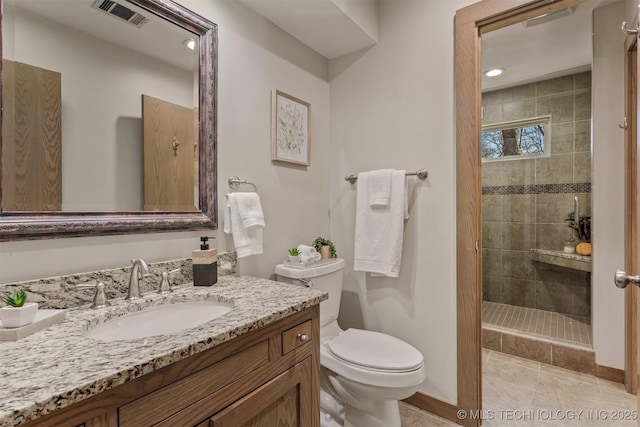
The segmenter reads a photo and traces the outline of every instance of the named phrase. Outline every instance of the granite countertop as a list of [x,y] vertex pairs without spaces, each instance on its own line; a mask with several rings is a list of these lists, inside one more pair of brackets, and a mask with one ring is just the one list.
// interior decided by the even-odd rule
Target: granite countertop
[[[152,292],[144,295],[142,300],[133,302],[117,299],[111,301],[112,306],[101,309],[91,309],[86,306],[69,309],[64,321],[18,341],[0,343],[0,427],[17,426],[169,365],[263,326],[320,303],[328,297],[325,292],[253,277],[228,275],[220,277],[217,284],[211,287],[196,287],[185,285],[175,288],[173,293],[165,296]],[[228,313],[201,326],[173,334],[126,341],[101,342],[84,337],[83,332],[98,319],[102,321],[151,305],[191,300],[215,300],[230,303],[234,308]]]
[[591,256],[585,256],[574,253],[567,253],[560,251],[537,249],[530,249],[532,256],[532,260],[545,263],[582,271],[591,272]]

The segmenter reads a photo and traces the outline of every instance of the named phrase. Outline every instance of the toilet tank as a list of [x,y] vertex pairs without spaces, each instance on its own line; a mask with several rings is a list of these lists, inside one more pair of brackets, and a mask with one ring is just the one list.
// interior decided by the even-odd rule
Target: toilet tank
[[304,285],[309,280],[312,284],[312,288],[322,290],[328,292],[330,298],[320,303],[320,327],[338,319],[343,279],[344,260],[339,258],[334,259],[322,260],[312,266],[305,268],[297,268],[288,266],[284,264],[277,265],[275,269],[277,280],[286,283],[300,285]]

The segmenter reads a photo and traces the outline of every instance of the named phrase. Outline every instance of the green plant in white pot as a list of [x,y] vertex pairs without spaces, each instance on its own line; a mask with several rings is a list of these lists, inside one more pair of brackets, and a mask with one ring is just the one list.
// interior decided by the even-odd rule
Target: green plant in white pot
[[14,291],[12,295],[7,294],[0,296],[0,299],[7,305],[0,308],[0,319],[3,328],[15,328],[27,325],[33,322],[37,313],[38,307],[38,303],[27,303],[27,293],[24,290]]
[[295,247],[293,248],[288,249],[288,253],[289,253],[288,259],[290,263],[299,263],[300,261],[300,251]]

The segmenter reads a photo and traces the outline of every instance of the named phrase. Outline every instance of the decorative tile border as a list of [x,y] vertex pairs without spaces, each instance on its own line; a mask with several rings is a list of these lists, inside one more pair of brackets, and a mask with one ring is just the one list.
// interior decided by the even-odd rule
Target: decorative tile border
[[482,187],[482,195],[511,195],[534,194],[553,194],[576,193],[591,193],[591,183],[569,183],[567,184],[544,184],[522,185],[494,186],[490,186]]

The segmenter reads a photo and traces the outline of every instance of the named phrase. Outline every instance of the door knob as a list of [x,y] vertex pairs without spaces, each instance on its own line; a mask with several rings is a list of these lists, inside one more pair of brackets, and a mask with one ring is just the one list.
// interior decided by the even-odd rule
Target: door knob
[[626,288],[627,285],[631,283],[635,284],[640,287],[640,276],[635,276],[627,275],[626,271],[620,270],[616,270],[614,277],[614,280],[617,287],[622,288]]

